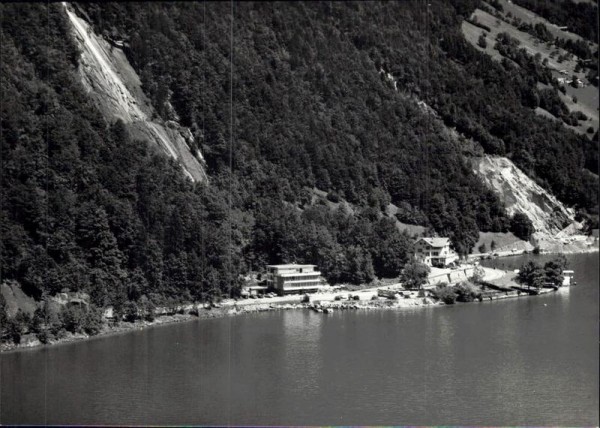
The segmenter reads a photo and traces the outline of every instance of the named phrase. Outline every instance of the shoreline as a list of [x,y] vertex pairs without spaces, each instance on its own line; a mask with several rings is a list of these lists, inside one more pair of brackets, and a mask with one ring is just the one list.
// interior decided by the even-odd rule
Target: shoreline
[[[453,306],[434,300],[430,297],[417,297],[416,292],[412,290],[410,298],[395,300],[382,299],[371,300],[372,296],[377,294],[378,286],[354,291],[335,293],[318,293],[311,295],[311,303],[301,303],[302,296],[295,295],[278,297],[268,300],[264,298],[255,300],[229,301],[222,302],[219,308],[204,309],[199,304],[198,315],[189,313],[157,316],[154,321],[137,321],[130,323],[122,321],[117,325],[106,324],[97,335],[90,336],[82,333],[75,334],[69,333],[67,337],[51,341],[45,344],[36,339],[17,345],[4,343],[0,345],[0,354],[32,350],[69,344],[86,340],[91,340],[139,331],[154,327],[169,325],[197,320],[203,320],[243,315],[253,313],[295,309],[313,310],[317,312],[329,313],[340,310],[399,310],[413,308],[421,308],[447,306]],[[491,296],[486,297],[481,301],[477,300],[472,302],[458,302],[454,304],[475,303],[481,303],[512,298],[534,297],[558,291],[551,289],[542,289],[539,295],[533,295],[516,291],[500,291]],[[596,247],[589,251],[548,253],[541,253],[538,255],[565,254],[585,254],[597,252],[600,250]],[[337,296],[348,295],[363,296],[365,300],[335,300]],[[512,253],[493,257],[500,258],[525,255]],[[502,270],[503,275],[508,275],[511,271]],[[497,272],[498,270],[490,268],[486,268]]]
[[[202,313],[200,311],[198,316],[187,313],[181,314],[157,316],[154,321],[136,321],[132,323],[122,321],[117,325],[106,324],[99,333],[91,336],[84,333],[70,333],[64,338],[53,340],[45,344],[36,339],[24,344],[15,345],[13,344],[4,344],[0,345],[0,354],[32,350],[36,350],[79,342],[132,333],[133,332],[145,330],[150,328],[171,325],[193,321],[224,317],[226,314],[220,313],[219,309],[214,308],[215,313]],[[210,312],[206,309],[205,312]]]
[[151,328],[212,319],[217,319],[264,312],[271,312],[285,310],[308,310],[327,315],[337,311],[374,310],[400,310],[430,308],[478,303],[484,303],[515,298],[521,298],[536,297],[558,291],[550,289],[544,289],[538,296],[515,291],[509,292],[498,292],[492,297],[475,300],[471,302],[457,302],[453,304],[448,304],[434,300],[430,297],[420,297],[403,299],[396,301],[385,299],[373,301],[332,301],[328,300],[317,303],[260,303],[244,305],[240,305],[236,308],[232,307],[214,308],[210,310],[204,310],[197,315],[187,314],[169,315],[158,317],[153,322],[141,321],[130,323],[123,321],[117,326],[106,326],[99,334],[91,336],[84,334],[70,334],[66,337],[44,344],[37,340],[18,345],[9,345],[3,344],[0,350],[0,354],[37,350],[91,340],[127,334]]
[[488,253],[475,253],[467,256],[469,261],[494,260],[494,259],[528,255],[559,255],[561,254],[566,255],[587,254],[600,252],[600,247],[596,246],[593,246],[585,249],[575,249],[559,251],[547,251],[541,250],[537,254],[532,251],[522,250],[518,250],[514,252],[510,251],[506,251],[498,252],[496,256],[494,256]]

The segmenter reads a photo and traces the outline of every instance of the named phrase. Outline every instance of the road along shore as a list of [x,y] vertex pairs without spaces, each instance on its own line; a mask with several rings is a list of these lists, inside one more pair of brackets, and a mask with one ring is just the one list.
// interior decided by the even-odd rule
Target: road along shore
[[[117,322],[108,322],[98,335],[92,336],[68,333],[65,337],[42,344],[36,337],[25,337],[21,344],[1,344],[0,352],[25,350],[45,346],[56,345],[126,333],[157,326],[197,320],[234,316],[253,313],[297,309],[312,310],[319,313],[328,314],[336,311],[357,310],[394,310],[447,306],[433,297],[429,290],[411,290],[401,291],[395,299],[380,298],[377,290],[385,287],[371,287],[351,292],[333,289],[328,291],[311,294],[309,302],[303,302],[303,296],[297,295],[241,300],[226,299],[216,307],[210,307],[200,304],[183,306],[182,313],[158,316],[153,321]],[[517,290],[510,290],[508,288],[504,290],[496,290],[485,293],[485,297],[475,303],[512,298],[528,298],[530,294]],[[483,280],[487,282],[498,282],[510,285],[514,276],[514,272],[484,267],[484,275]],[[541,289],[540,295],[555,291],[551,289]],[[394,287],[400,284],[393,284],[387,287]]]

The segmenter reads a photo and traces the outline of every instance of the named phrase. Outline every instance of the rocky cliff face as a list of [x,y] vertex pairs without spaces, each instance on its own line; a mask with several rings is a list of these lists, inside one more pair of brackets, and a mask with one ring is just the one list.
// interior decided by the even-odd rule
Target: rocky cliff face
[[[525,214],[533,222],[536,232],[531,240],[545,250],[555,249],[557,243],[562,244],[566,237],[579,235],[582,225],[574,221],[574,210],[566,207],[552,195],[545,190],[531,179],[507,158],[490,156],[474,158],[474,171],[490,189],[494,191],[506,206],[507,213],[511,216],[518,212]],[[421,100],[415,99],[416,103],[423,112],[443,123],[434,109]],[[397,92],[396,81],[392,74],[380,69],[379,74],[387,81],[392,83]],[[459,140],[459,135],[454,129],[446,127],[449,136],[463,146],[465,144]],[[513,243],[510,245],[511,249],[526,244],[521,242],[517,244]],[[531,246],[528,242],[526,250],[532,250]]]
[[570,226],[575,234],[577,229],[574,219],[574,210],[566,207],[553,196],[532,180],[508,159],[503,157],[487,156],[475,159],[474,170],[488,186],[496,192],[504,203],[509,214],[512,215],[517,212],[523,213],[529,217],[537,232],[534,238],[549,238],[553,237],[560,238],[559,232]]
[[201,152],[193,153],[190,145],[193,141],[193,136],[189,130],[172,121],[166,125],[153,118],[156,116],[153,108],[144,94],[139,77],[129,63],[123,51],[118,47],[111,45],[101,37],[95,34],[87,22],[78,15],[73,7],[67,3],[62,3],[72,26],[72,31],[81,51],[79,71],[82,82],[91,97],[93,97],[102,112],[109,121],[120,119],[126,123],[133,137],[147,140],[178,161],[187,176],[194,181],[207,181]]

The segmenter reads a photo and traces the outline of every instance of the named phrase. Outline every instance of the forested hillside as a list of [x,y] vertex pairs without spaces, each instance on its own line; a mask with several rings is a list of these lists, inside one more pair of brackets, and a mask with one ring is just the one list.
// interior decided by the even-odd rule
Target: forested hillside
[[194,187],[184,176],[178,166],[161,154],[150,152],[145,142],[131,140],[121,123],[107,124],[86,95],[76,77],[77,51],[69,35],[64,13],[59,4],[13,5],[2,5],[2,169],[1,252],[2,280],[16,279],[28,294],[38,298],[66,289],[88,291],[96,305],[117,304],[145,295],[158,300],[171,297],[181,299],[199,298],[206,293],[227,289],[236,283],[238,269],[226,269],[237,260],[241,244],[227,238],[230,230],[226,200],[216,188]]
[[[205,3],[79,3],[78,12],[85,12],[96,32],[114,41],[125,41],[126,52],[158,114],[165,120],[176,114],[183,125],[190,127],[207,161],[210,185],[190,183],[175,163],[149,149],[144,141],[132,141],[122,123],[107,123],[86,95],[77,77],[78,54],[61,4],[2,4],[2,100],[2,133],[2,280],[16,280],[36,299],[65,289],[89,291],[95,305],[122,307],[127,300],[202,300],[221,294],[236,294],[244,275],[269,263],[298,261],[318,264],[330,282],[366,283],[377,277],[397,277],[411,252],[411,238],[396,229],[395,220],[381,214],[390,201],[400,207],[399,218],[451,237],[454,247],[464,255],[478,239],[478,231],[505,231],[512,225],[497,197],[473,173],[467,156],[485,152],[505,155],[563,201],[590,215],[597,214],[597,144],[532,113],[541,96],[532,77],[508,63],[497,64],[467,44],[460,33],[460,21],[475,7],[461,1],[455,5],[445,2],[394,2],[234,3]],[[416,100],[426,101],[447,124],[474,141],[453,138]],[[313,201],[313,188],[327,192],[331,202],[346,201],[354,205],[354,212]],[[398,90],[380,74],[381,68],[396,77]]]
[[[246,148],[259,149],[271,162],[284,167],[283,179],[287,172],[323,189],[332,187],[352,202],[363,200],[372,183],[382,186],[394,200],[405,200],[422,209],[418,194],[393,184],[397,177],[387,168],[381,168],[376,177],[365,171],[363,159],[328,153],[334,149],[361,147],[362,152],[387,150],[400,157],[415,144],[406,144],[410,136],[430,126],[407,126],[407,115],[397,106],[410,104],[377,82],[374,71],[382,68],[394,74],[401,92],[413,94],[430,104],[449,125],[479,142],[488,153],[506,155],[566,203],[591,210],[597,203],[595,188],[597,179],[582,169],[597,173],[597,142],[591,142],[533,115],[532,108],[562,103],[556,94],[536,89],[535,77],[509,63],[497,64],[468,45],[459,30],[460,20],[471,13],[476,4],[462,1],[455,7],[448,2],[420,3],[362,3],[234,4],[232,29],[230,5],[209,3],[145,5],[83,5],[99,31],[129,41],[128,54],[157,106],[164,111],[169,93],[175,109],[191,126],[204,127],[203,143],[214,172],[223,168],[229,135],[229,96],[235,107],[235,162],[244,162]],[[441,145],[419,137],[418,157],[429,152],[427,147]],[[404,174],[414,174],[416,168],[403,168],[394,162]],[[396,149],[398,144],[405,144],[400,155]],[[348,180],[348,169],[356,176]],[[433,180],[432,189],[440,187]]]

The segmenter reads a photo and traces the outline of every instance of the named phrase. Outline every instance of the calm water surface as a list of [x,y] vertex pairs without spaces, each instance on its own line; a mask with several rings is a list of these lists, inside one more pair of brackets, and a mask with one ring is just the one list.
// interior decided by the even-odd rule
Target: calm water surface
[[[571,425],[598,425],[598,360],[598,253],[568,257],[579,285],[547,296],[423,309],[343,312],[327,315],[304,311],[275,312],[160,327],[140,332],[36,350],[1,355],[0,424],[309,424],[364,424]],[[519,267],[523,257],[494,261],[507,267]]]

